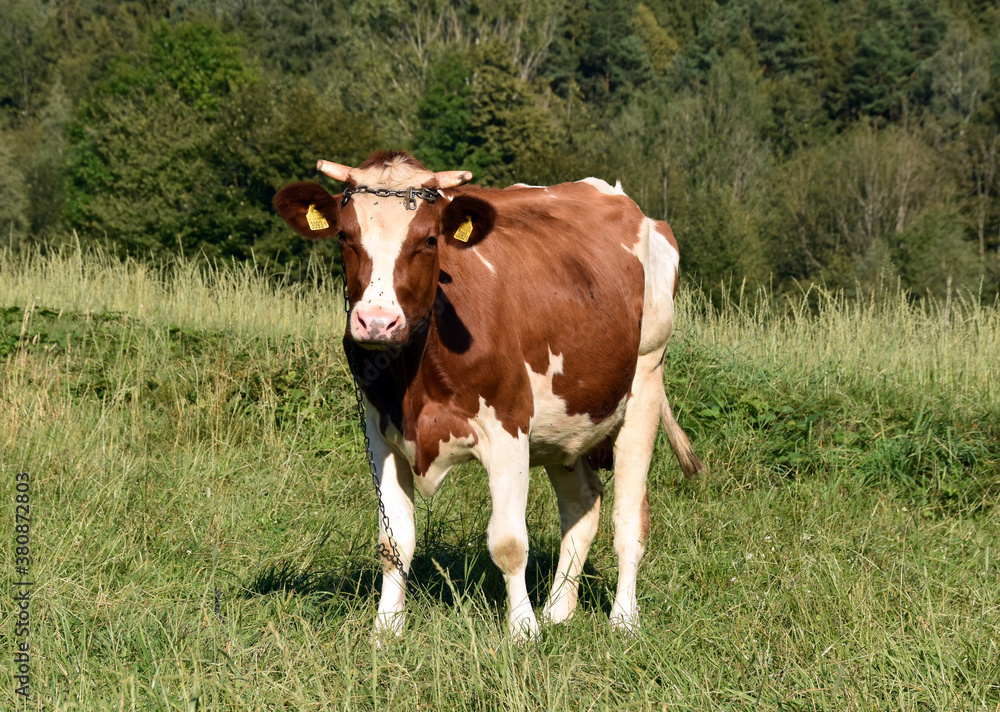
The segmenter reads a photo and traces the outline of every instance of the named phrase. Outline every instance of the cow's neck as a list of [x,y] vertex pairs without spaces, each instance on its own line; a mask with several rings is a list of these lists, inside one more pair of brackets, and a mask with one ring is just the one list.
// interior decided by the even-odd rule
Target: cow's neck
[[380,415],[380,428],[384,433],[389,423],[403,432],[403,400],[417,373],[427,340],[427,326],[416,331],[408,343],[402,346],[376,351],[365,349],[357,345],[347,336],[344,341],[345,350],[353,360],[359,385],[367,398]]

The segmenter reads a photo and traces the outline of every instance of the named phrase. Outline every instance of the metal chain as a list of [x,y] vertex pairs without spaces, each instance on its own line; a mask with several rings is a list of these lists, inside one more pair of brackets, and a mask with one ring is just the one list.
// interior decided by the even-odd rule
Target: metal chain
[[[376,492],[381,522],[389,542],[389,548],[380,541],[377,548],[379,556],[393,564],[400,572],[404,585],[407,578],[407,574],[403,567],[402,559],[396,546],[393,533],[386,513],[370,440],[367,430],[366,412],[363,400],[364,394],[359,381],[357,373],[358,369],[353,354],[353,349],[347,348],[346,352],[355,390],[358,420],[364,440],[366,456],[371,478]],[[345,272],[343,284],[345,307],[345,312],[350,313],[350,305]]]
[[401,197],[406,199],[406,207],[410,210],[416,210],[416,199],[420,198],[434,203],[438,195],[436,191],[426,188],[418,188],[410,187],[406,189],[371,188],[365,185],[358,185],[344,190],[340,208],[345,207],[351,196],[356,193],[366,193],[375,195],[379,197]]

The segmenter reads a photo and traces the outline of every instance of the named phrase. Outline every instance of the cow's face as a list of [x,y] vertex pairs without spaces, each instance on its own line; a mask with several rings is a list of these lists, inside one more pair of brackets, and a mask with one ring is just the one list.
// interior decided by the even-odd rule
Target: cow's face
[[444,239],[443,228],[453,222],[449,213],[450,201],[441,195],[434,202],[418,197],[414,204],[402,196],[381,196],[365,190],[423,188],[434,191],[463,183],[471,173],[431,173],[406,154],[375,154],[357,169],[334,164],[332,176],[348,182],[346,203],[342,195],[332,196],[318,184],[302,183],[286,186],[275,198],[275,207],[293,229],[307,237],[322,239],[336,234],[339,238],[347,282],[350,305],[348,328],[353,341],[370,348],[383,348],[406,343],[431,314],[439,280],[438,243]]

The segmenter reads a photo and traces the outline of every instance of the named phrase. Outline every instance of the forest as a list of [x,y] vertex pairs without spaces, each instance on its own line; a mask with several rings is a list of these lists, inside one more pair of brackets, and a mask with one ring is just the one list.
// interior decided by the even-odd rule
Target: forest
[[250,260],[295,280],[313,256],[335,259],[335,244],[308,245],[290,233],[269,205],[276,190],[291,180],[314,179],[317,157],[353,164],[378,147],[409,149],[432,170],[468,168],[482,185],[547,184],[594,175],[621,184],[649,216],[670,221],[680,242],[685,279],[718,295],[746,284],[795,293],[814,284],[850,293],[889,280],[916,298],[958,295],[992,304],[1000,292],[1000,13],[993,0],[510,0],[443,2],[439,0],[153,0],[145,3],[90,0],[6,0],[0,4],[0,244],[14,250],[100,245],[120,256],[163,262],[179,254],[208,262]]

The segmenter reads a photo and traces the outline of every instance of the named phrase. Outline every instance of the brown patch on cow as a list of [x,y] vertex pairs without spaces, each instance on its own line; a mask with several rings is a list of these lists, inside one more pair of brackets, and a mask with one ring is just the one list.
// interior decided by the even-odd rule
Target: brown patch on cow
[[416,431],[420,434],[414,467],[415,474],[423,476],[440,455],[440,445],[454,438],[471,438],[473,443],[478,442],[467,418],[459,417],[451,410],[432,402],[419,414]]
[[650,507],[648,494],[648,490],[644,495],[640,508],[639,514],[640,524],[639,541],[644,547],[648,540],[650,529]]
[[[361,297],[370,280],[373,267],[372,257],[360,246],[360,227],[357,219],[357,215],[352,205],[348,203],[344,210],[340,214],[340,226],[341,232],[340,247],[342,260],[347,281],[348,295],[351,303],[356,303]],[[348,317],[347,324],[351,323]]]
[[408,231],[396,263],[393,279],[393,287],[399,304],[412,328],[430,318],[438,285],[440,267],[438,258],[439,240],[439,221],[432,205],[419,201],[418,206],[408,227]]
[[505,430],[513,435],[526,431],[535,409],[525,363],[536,373],[547,372],[551,353],[563,356],[563,372],[553,378],[553,392],[565,401],[569,414],[587,414],[597,423],[614,413],[628,392],[635,371],[644,293],[644,271],[638,259],[621,247],[623,235],[636,235],[645,217],[627,197],[604,195],[586,185],[570,184],[564,196],[561,186],[544,189],[487,190],[469,185],[455,190],[455,214],[461,213],[461,195],[490,205],[495,213],[492,229],[475,244],[476,253],[451,239],[438,246],[442,279],[420,384],[470,418],[479,411],[479,397],[494,409]]
[[[336,236],[339,230],[339,196],[335,197],[320,185],[310,182],[292,183],[280,190],[273,198],[273,205],[276,211],[286,222],[293,231],[306,238],[316,240],[330,238]],[[316,230],[311,229],[306,217],[310,206],[314,206],[327,220],[329,227]]]
[[528,552],[526,544],[513,538],[507,538],[489,547],[492,559],[502,572],[509,575],[522,570],[526,566]]

